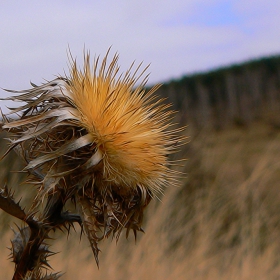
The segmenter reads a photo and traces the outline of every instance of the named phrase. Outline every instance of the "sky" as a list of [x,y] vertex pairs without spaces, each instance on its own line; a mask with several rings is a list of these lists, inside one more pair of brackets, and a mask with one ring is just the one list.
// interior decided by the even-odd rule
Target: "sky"
[[[15,1],[11,0],[7,1],[0,0],[0,87],[19,90],[29,88],[29,81],[40,84],[46,80],[52,80],[56,75],[68,73],[68,61],[67,52],[69,48],[81,67],[84,49],[89,50],[92,56],[99,55],[104,56],[110,46],[112,55],[118,51],[121,70],[124,73],[133,61],[146,65],[150,64],[149,71],[149,84],[159,83],[178,78],[196,72],[202,72],[264,56],[280,54],[280,1],[270,0],[234,0],[230,1],[222,0],[143,0],[139,1],[131,0],[115,1],[111,0],[95,1],[83,0]],[[0,97],[6,96],[3,90],[0,90]]]

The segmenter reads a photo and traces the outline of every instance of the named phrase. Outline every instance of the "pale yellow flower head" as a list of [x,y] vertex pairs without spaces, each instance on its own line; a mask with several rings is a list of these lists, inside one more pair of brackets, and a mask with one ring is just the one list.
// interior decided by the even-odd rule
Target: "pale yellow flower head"
[[75,61],[72,65],[72,70],[69,79],[70,83],[66,88],[70,92],[74,107],[79,111],[81,126],[85,128],[93,138],[93,142],[102,155],[102,179],[105,184],[113,184],[125,188],[136,188],[139,184],[152,192],[157,192],[168,183],[168,177],[172,176],[168,166],[168,155],[173,151],[173,147],[178,140],[177,131],[168,131],[171,125],[170,119],[174,112],[168,111],[169,105],[163,104],[161,100],[155,98],[154,93],[158,86],[153,88],[146,94],[144,87],[145,81],[136,87],[137,76],[129,71],[121,77],[117,78],[119,68],[117,64],[118,56],[114,56],[112,61],[106,69],[107,55],[98,70],[97,60],[91,67],[89,54],[87,54],[83,70],[78,70]]

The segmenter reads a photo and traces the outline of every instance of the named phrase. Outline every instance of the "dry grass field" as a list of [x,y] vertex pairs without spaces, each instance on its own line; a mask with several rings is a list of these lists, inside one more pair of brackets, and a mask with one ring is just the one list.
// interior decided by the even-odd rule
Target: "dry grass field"
[[[52,250],[59,253],[50,259],[50,263],[55,271],[65,272],[61,279],[87,279],[134,280],[139,279],[152,280],[179,279],[280,279],[280,130],[275,126],[262,122],[258,122],[246,127],[229,128],[221,131],[202,130],[194,135],[189,127],[187,132],[191,137],[191,142],[182,150],[182,156],[188,159],[180,170],[186,173],[180,188],[170,186],[166,191],[161,202],[155,200],[146,212],[145,233],[139,235],[136,244],[132,235],[126,240],[123,235],[118,242],[107,240],[101,244],[100,269],[97,268],[90,248],[85,238],[80,239],[80,229],[72,230],[69,236],[56,232],[53,237],[57,240],[51,240]],[[0,279],[11,279],[13,265],[8,259],[10,240],[13,234],[9,227],[15,227],[13,220],[1,212],[0,220],[2,229],[0,248]],[[18,174],[11,174],[8,170],[19,170],[21,165],[12,154],[1,163],[1,184],[6,182],[17,191],[17,197],[24,196],[27,201],[32,190],[31,186],[19,184]],[[1,141],[1,153],[5,150],[5,142]]]

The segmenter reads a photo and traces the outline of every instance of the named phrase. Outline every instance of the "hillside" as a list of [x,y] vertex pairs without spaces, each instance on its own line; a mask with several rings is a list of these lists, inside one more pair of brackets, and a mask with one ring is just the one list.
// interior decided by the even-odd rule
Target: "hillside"
[[[159,93],[173,103],[178,112],[176,120],[182,124],[188,125],[185,132],[190,138],[190,142],[182,148],[179,158],[188,158],[178,169],[186,174],[181,180],[181,187],[170,186],[166,191],[161,202],[154,200],[146,212],[145,225],[145,234],[140,235],[136,243],[131,235],[127,241],[123,235],[119,242],[104,240],[101,247],[100,262],[100,270],[96,267],[91,250],[85,237],[80,241],[80,229],[72,230],[69,237],[56,231],[53,237],[59,238],[50,249],[60,253],[52,257],[50,263],[55,271],[67,272],[61,279],[127,279],[131,280],[142,279],[148,280],[191,279],[280,279],[280,240],[280,194],[279,190],[280,170],[280,126],[278,108],[280,100],[280,56],[251,62],[203,74],[199,74],[173,81],[162,86]],[[22,164],[15,154],[11,153],[0,165],[0,177],[3,185],[6,181],[16,192],[16,196],[28,202],[36,190],[27,184],[19,184],[25,174],[8,172],[22,169]],[[0,218],[2,227],[0,247],[0,279],[11,279],[13,266],[7,259],[9,251],[4,248],[9,246],[13,234],[9,227],[16,227],[12,222],[17,222],[1,212]],[[6,141],[0,138],[1,154],[6,150]]]
[[242,125],[250,124],[252,121],[265,118],[279,125],[280,121],[278,114],[280,106],[280,56],[275,56],[247,62],[242,64],[219,69],[206,73],[200,73],[189,76],[182,77],[181,79],[171,81],[163,85],[157,93],[168,98],[177,110],[181,111],[181,121],[199,128],[207,126],[217,129],[227,127],[233,124]]

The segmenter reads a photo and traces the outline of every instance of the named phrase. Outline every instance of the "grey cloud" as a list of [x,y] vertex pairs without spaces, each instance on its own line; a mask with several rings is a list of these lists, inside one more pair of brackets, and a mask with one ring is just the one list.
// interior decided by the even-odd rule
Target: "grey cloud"
[[[262,10],[264,4],[262,0],[256,0],[253,8],[250,0],[238,1],[232,1],[234,9],[244,17],[241,25],[236,24],[210,27],[184,24],[165,24],[181,16],[200,16],[200,8],[204,1],[159,0],[149,1],[114,1],[51,1],[45,2],[26,1],[22,2],[14,1],[2,1],[0,15],[0,29],[1,33],[0,42],[0,87],[5,87],[18,89],[27,87],[29,80],[39,83],[45,78],[50,79],[67,69],[67,49],[69,45],[74,56],[81,59],[84,46],[94,54],[104,55],[108,47],[112,46],[112,52],[118,51],[120,55],[120,63],[124,72],[133,60],[147,64],[151,63],[150,83],[159,82],[191,72],[208,69],[249,58],[274,53],[280,50],[278,15],[279,9],[272,9],[276,2],[272,0],[265,1],[266,9]],[[252,28],[253,33],[249,35],[245,28]],[[259,14],[259,18],[255,19],[254,14]],[[207,3],[219,3],[219,0]],[[246,13],[249,8],[250,12]]]

